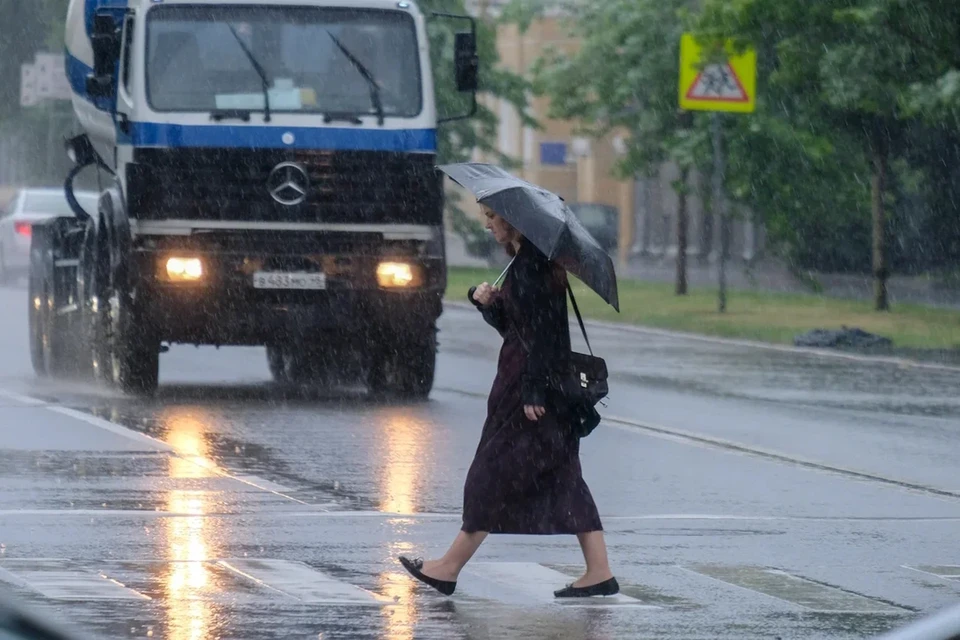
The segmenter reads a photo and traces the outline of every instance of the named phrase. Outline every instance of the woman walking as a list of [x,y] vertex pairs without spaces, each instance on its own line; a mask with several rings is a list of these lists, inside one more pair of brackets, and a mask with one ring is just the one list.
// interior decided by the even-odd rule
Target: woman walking
[[504,337],[495,378],[488,400],[487,415],[478,447],[465,481],[462,529],[446,553],[437,560],[399,558],[411,575],[448,596],[454,592],[458,575],[489,534],[576,535],[585,557],[586,571],[579,579],[554,593],[557,598],[615,595],[620,589],[610,570],[599,513],[582,475],[579,457],[579,438],[572,430],[572,419],[563,398],[551,389],[548,381],[562,370],[571,350],[566,299],[567,274],[495,212],[482,205],[487,228],[513,258],[501,290],[486,283],[470,289],[469,297],[485,320]]

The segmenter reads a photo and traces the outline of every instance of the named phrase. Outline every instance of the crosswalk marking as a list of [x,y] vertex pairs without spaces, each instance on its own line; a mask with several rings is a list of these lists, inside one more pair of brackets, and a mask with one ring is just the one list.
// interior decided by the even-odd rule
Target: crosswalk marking
[[902,565],[905,568],[932,575],[946,580],[955,581],[960,581],[960,565]]
[[267,559],[235,558],[217,561],[219,565],[266,588],[307,603],[380,606],[392,603],[389,599],[332,577],[304,563],[280,559]]
[[139,592],[101,573],[62,568],[63,560],[38,559],[31,561],[20,561],[15,564],[20,568],[12,569],[6,566],[0,567],[0,578],[34,591],[49,599],[78,601],[99,600],[150,600],[149,596]]
[[[349,580],[302,562],[284,559],[247,557],[200,560],[186,563],[220,574],[221,578],[210,578],[203,592],[181,595],[186,598],[225,600],[225,602],[267,600],[352,607],[379,607],[406,606],[399,599],[355,585]],[[53,600],[80,601],[148,601],[177,598],[167,588],[164,570],[155,562],[105,561],[82,561],[59,558],[0,558],[0,580]],[[672,608],[673,603],[652,598],[622,582],[622,593],[609,597],[577,599],[556,599],[552,593],[575,579],[562,567],[555,568],[532,562],[472,562],[462,572],[455,597],[466,603],[492,603],[520,607],[627,607],[642,610]],[[813,611],[826,613],[903,614],[906,608],[778,569],[745,565],[694,564],[675,568]],[[960,583],[960,565],[917,565],[901,567]],[[415,582],[404,573],[399,574],[402,579]],[[170,561],[171,566],[184,564]]]
[[905,610],[893,605],[775,569],[753,566],[694,565],[681,568],[725,583],[772,597],[816,612],[832,613],[904,614]]
[[639,600],[622,594],[601,598],[555,599],[553,592],[574,580],[568,575],[534,562],[476,562],[469,565],[462,571],[458,583],[458,590],[469,596],[477,598],[519,605],[528,604],[556,604],[569,607],[590,606],[627,606],[651,609],[660,609],[660,607],[645,604]]

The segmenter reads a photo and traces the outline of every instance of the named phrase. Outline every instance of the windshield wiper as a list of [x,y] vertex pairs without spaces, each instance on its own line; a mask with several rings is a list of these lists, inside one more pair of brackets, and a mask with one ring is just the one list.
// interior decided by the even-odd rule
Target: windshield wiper
[[248,48],[232,25],[228,24],[228,27],[253,67],[260,77],[265,101],[264,118],[264,122],[268,122],[271,120],[270,115],[269,92],[269,80],[266,72]]
[[383,127],[384,121],[384,111],[380,96],[380,88],[377,81],[363,64],[328,30],[327,32],[335,44],[354,66],[360,74],[367,82],[370,88],[371,101],[377,116],[379,125]]
[[226,119],[238,119],[245,122],[249,122],[251,113],[249,110],[237,109],[225,109],[219,110],[219,109],[211,112],[210,116],[213,121],[220,121]]
[[343,121],[357,125],[362,124],[362,121],[357,114],[349,112],[326,112],[323,117],[324,123],[328,124],[335,121]]

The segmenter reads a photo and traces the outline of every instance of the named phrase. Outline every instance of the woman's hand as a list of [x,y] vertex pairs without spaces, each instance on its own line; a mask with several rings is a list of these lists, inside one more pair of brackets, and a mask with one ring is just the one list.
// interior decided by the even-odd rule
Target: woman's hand
[[488,283],[484,282],[477,287],[473,294],[473,299],[481,305],[486,306],[492,302],[495,295],[499,290],[498,288],[492,286]]
[[528,405],[524,405],[524,412],[526,417],[530,420],[535,422],[546,413],[545,407],[541,406]]

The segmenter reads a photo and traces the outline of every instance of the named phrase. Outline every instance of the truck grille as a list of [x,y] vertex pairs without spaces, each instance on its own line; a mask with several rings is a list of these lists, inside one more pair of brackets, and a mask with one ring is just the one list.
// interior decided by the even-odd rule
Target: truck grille
[[[133,162],[127,166],[127,188],[131,216],[142,219],[242,220],[246,221],[441,224],[443,203],[442,176],[434,167],[435,155],[371,151],[181,149],[136,149]],[[271,171],[283,162],[295,163],[306,171],[309,183],[303,202],[291,205],[278,203],[271,194]]]

